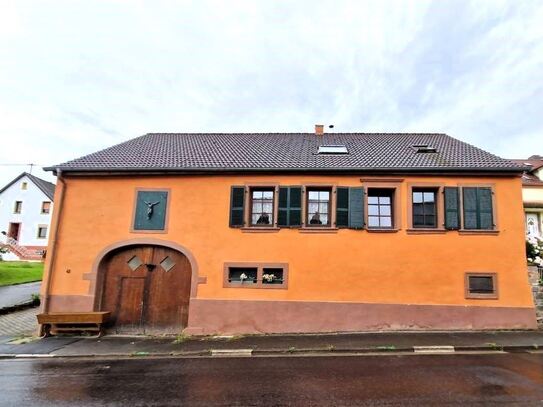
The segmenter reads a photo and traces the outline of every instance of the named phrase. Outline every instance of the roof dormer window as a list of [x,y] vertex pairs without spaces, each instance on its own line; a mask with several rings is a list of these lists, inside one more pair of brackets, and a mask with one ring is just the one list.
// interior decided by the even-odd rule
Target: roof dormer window
[[318,154],[348,154],[348,150],[346,146],[344,145],[320,145],[318,149]]
[[427,144],[416,144],[412,146],[416,151],[418,153],[436,153],[437,151],[437,149]]

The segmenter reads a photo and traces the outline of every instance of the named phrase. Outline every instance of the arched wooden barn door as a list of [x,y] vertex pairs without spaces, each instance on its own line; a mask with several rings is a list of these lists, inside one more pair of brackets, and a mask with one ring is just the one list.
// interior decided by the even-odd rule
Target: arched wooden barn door
[[136,333],[179,333],[187,326],[191,279],[191,266],[186,256],[175,250],[165,247],[149,245],[127,247],[117,250],[105,258],[102,265],[103,278],[102,297],[100,303],[100,311],[111,311],[115,332]]

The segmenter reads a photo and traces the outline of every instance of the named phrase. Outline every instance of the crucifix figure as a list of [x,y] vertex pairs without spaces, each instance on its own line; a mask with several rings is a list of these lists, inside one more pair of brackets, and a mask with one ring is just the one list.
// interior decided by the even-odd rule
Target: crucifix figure
[[151,219],[152,216],[154,211],[154,206],[160,203],[159,201],[155,202],[150,202],[144,201],[147,207],[147,219]]

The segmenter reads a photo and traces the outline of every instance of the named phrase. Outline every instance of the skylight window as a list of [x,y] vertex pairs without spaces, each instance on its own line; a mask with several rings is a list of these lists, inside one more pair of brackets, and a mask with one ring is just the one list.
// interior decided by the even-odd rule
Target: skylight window
[[437,151],[437,149],[427,144],[416,144],[412,146],[416,151],[418,153],[436,153]]
[[318,149],[318,154],[348,154],[348,150],[346,146],[344,145],[320,145]]

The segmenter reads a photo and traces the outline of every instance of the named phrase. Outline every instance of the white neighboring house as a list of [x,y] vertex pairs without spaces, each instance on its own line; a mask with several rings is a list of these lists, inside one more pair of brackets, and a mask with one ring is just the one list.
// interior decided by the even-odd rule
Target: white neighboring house
[[9,253],[2,254],[3,260],[38,260],[43,259],[47,246],[52,213],[55,184],[49,182],[25,172],[20,175],[0,190],[0,245],[9,246]]

